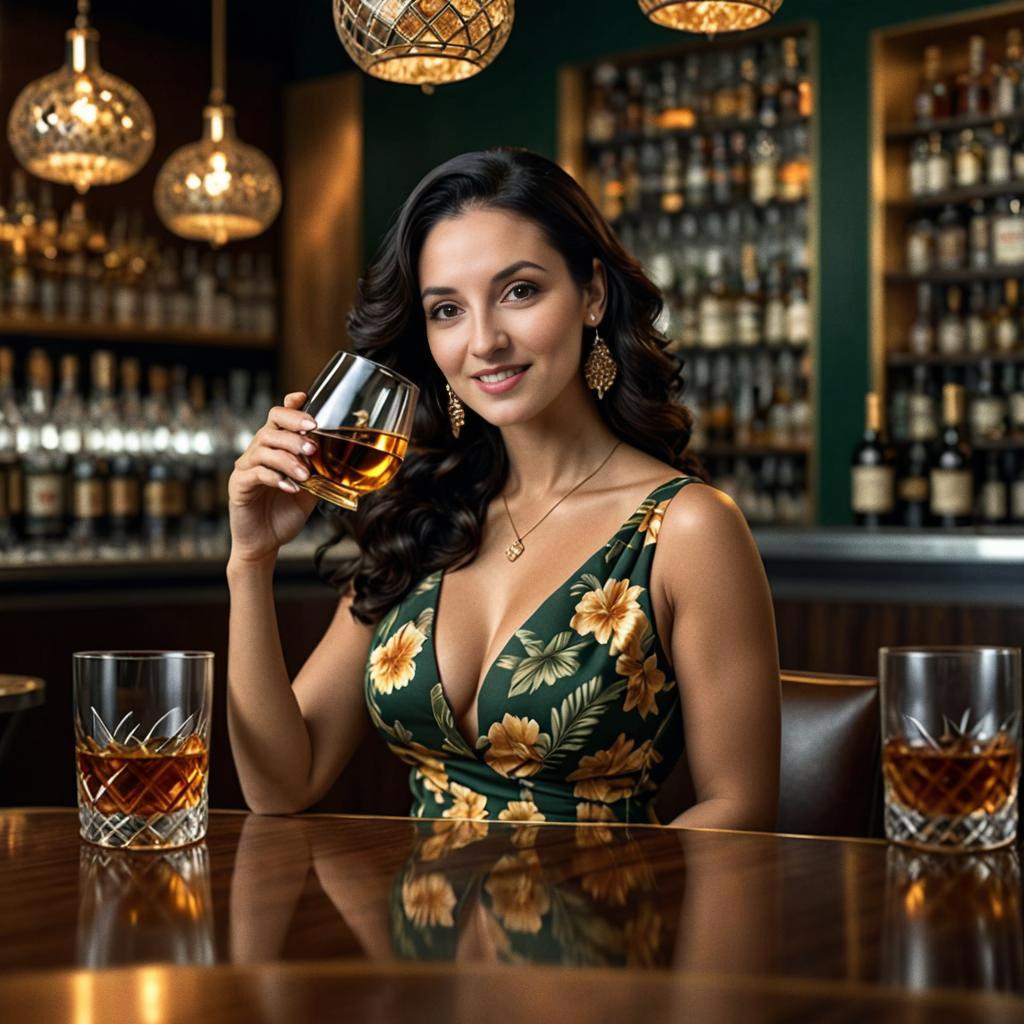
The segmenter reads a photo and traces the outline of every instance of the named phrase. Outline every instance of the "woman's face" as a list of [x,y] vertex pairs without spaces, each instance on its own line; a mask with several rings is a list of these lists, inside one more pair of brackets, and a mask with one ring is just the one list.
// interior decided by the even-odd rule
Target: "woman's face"
[[594,279],[587,288],[577,287],[561,254],[547,243],[535,222],[504,211],[478,209],[440,221],[427,234],[418,263],[421,297],[430,352],[458,397],[491,424],[500,427],[529,421],[565,395],[568,389],[585,387],[580,373],[582,328],[601,323],[605,294],[603,266],[595,259]]

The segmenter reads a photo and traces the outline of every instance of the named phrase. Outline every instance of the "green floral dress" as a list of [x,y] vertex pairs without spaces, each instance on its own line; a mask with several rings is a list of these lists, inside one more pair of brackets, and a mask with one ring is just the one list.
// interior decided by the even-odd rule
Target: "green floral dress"
[[649,589],[650,572],[661,522],[671,497],[696,478],[683,476],[658,486],[614,535],[541,604],[516,632],[486,673],[478,699],[478,739],[473,750],[459,732],[438,673],[432,629],[442,572],[426,577],[380,621],[375,632],[365,674],[365,695],[371,719],[393,752],[409,765],[414,817],[514,821],[649,821],[649,802],[684,751],[679,692],[656,633]]

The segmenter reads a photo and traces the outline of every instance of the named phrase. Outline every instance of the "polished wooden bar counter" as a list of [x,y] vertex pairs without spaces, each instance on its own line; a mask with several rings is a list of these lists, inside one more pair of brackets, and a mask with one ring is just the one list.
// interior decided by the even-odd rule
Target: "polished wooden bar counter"
[[531,1022],[567,1016],[576,1021],[749,1020],[998,1021],[1024,1018],[1024,968],[1019,865],[1016,850],[976,857],[931,856],[869,840],[840,840],[647,826],[567,825],[313,815],[280,819],[214,811],[205,842],[167,853],[118,853],[80,843],[74,810],[0,811],[0,1021],[35,1022],[372,1021]]

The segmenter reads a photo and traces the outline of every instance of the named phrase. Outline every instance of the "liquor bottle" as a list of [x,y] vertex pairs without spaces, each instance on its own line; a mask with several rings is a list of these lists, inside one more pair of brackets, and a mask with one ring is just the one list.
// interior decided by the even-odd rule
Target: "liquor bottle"
[[998,121],[993,124],[988,140],[987,151],[985,155],[985,177],[988,184],[1006,184],[1012,180],[1012,154],[1005,123]]
[[968,260],[971,268],[980,270],[987,269],[991,262],[991,220],[984,200],[979,199],[972,202],[970,207],[971,211],[968,226]]
[[928,525],[929,515],[929,453],[927,444],[922,440],[914,440],[906,447],[900,467],[898,484],[899,518],[901,524],[912,529],[920,529]]
[[741,131],[734,131],[730,137],[730,173],[734,194],[740,197],[748,197],[750,189],[750,166],[747,148],[747,135]]
[[807,198],[810,186],[810,174],[809,141],[807,129],[801,125],[796,125],[784,134],[778,174],[780,199],[787,202],[796,202]]
[[1009,514],[1009,490],[1000,465],[999,453],[993,451],[987,453],[984,470],[978,495],[976,517],[979,524],[987,526],[999,526],[1007,521]]
[[165,368],[152,365],[149,369],[149,392],[144,406],[148,432],[146,477],[143,485],[142,520],[143,540],[151,554],[158,556],[166,555],[176,547],[181,519],[184,513],[184,496],[176,470],[173,452],[170,413],[167,396],[170,379]]
[[919,124],[926,125],[937,119],[948,117],[950,113],[950,99],[948,90],[941,73],[941,49],[937,46],[930,46],[925,49],[922,76],[914,102],[915,119]]
[[[676,214],[682,210],[684,203],[684,189],[685,185],[684,168],[677,138],[669,137],[662,143],[659,191],[660,191],[659,208],[663,213]],[[241,311],[251,291],[252,267],[252,255],[244,251],[239,258],[238,289],[238,317],[240,330],[251,330],[247,316]]]
[[20,237],[29,245],[33,240],[37,224],[37,217],[36,208],[29,192],[28,177],[25,171],[17,167],[12,174],[12,185],[8,211],[9,219],[16,237]]
[[[217,287],[214,303],[214,320],[216,329],[226,333],[236,330],[236,311],[235,284],[232,269],[232,259],[230,253],[222,252],[217,255],[215,267],[216,271]],[[660,185],[660,167],[657,162],[657,150],[655,147],[655,170],[654,189],[652,195],[656,209]]]
[[810,353],[805,352],[799,363],[799,369],[795,378],[795,390],[791,399],[789,413],[791,441],[795,445],[807,448],[811,443],[812,414],[809,397],[811,370],[811,360]]
[[976,281],[971,287],[969,295],[969,306],[965,322],[966,346],[967,352],[974,354],[984,353],[990,348],[991,340],[991,324],[984,284]]
[[853,509],[858,526],[876,527],[888,524],[891,520],[894,510],[894,480],[893,459],[883,434],[880,399],[877,393],[869,392],[866,397],[865,408],[865,426],[863,436],[853,453],[851,469],[852,497]]
[[66,254],[63,283],[60,300],[64,318],[73,323],[84,322],[87,300],[87,266],[86,243],[88,227],[84,203],[80,200],[74,200],[63,218],[59,246]]
[[1024,453],[1016,452],[1015,472],[1010,485],[1010,515],[1015,524],[1024,524]]
[[27,318],[36,310],[36,281],[35,274],[28,258],[26,238],[17,233],[11,240],[10,265],[6,287],[8,310],[12,317],[20,319]]
[[711,197],[713,202],[722,205],[729,205],[733,199],[731,170],[729,160],[727,137],[725,133],[719,132],[712,137],[711,163],[710,167]]
[[933,521],[943,529],[970,525],[973,518],[973,479],[971,467],[972,453],[964,435],[964,390],[960,384],[948,383],[943,386],[943,429],[931,463],[930,474],[930,510]]
[[781,260],[777,259],[770,264],[768,273],[764,319],[764,342],[771,347],[785,344],[787,338],[786,305],[784,294],[785,270]]
[[750,346],[758,345],[763,341],[762,324],[762,308],[761,283],[758,271],[755,246],[746,243],[741,250],[741,269],[742,291],[736,301],[736,342],[741,345]]
[[792,442],[791,405],[795,388],[795,363],[793,355],[789,350],[783,350],[779,355],[774,369],[771,402],[767,418],[768,440],[769,444],[776,447],[788,447]]
[[758,92],[757,86],[758,72],[756,57],[756,51],[748,46],[741,51],[739,65],[739,77],[736,88],[736,116],[741,122],[749,123],[754,121],[757,114]]
[[1024,211],[1020,198],[1004,196],[997,197],[994,206],[992,224],[992,262],[997,266],[1011,266],[1024,264]]
[[909,157],[907,167],[907,187],[911,197],[919,197],[927,195],[931,191],[929,175],[930,152],[929,139],[922,137],[917,139],[909,149]]
[[941,193],[949,189],[952,175],[952,164],[950,152],[944,145],[942,135],[937,132],[931,132],[928,137],[928,154],[926,170],[927,193],[932,194]]
[[752,442],[752,429],[756,408],[756,397],[754,388],[753,365],[749,356],[741,354],[736,363],[736,389],[735,406],[733,414],[733,439],[735,444],[741,447],[749,447]]
[[1021,81],[1020,71],[1022,58],[1021,29],[1013,28],[1008,31],[1006,37],[1006,46],[1004,59],[998,67],[998,72],[994,79],[992,95],[992,112],[999,116],[1011,116],[1017,111]]
[[989,112],[991,101],[991,77],[988,70],[986,55],[986,43],[984,37],[979,35],[972,35],[968,42],[968,60],[967,69],[957,77],[957,114],[965,116],[984,116]]
[[937,331],[937,350],[944,355],[960,355],[966,350],[966,327],[962,309],[962,290],[958,285],[951,285],[946,292],[946,309],[938,324]]
[[993,337],[996,350],[1004,352],[1011,351],[1017,347],[1020,337],[1019,287],[1017,280],[1010,278],[1004,281],[1002,299],[996,311],[993,326]]
[[738,83],[734,52],[724,49],[718,56],[718,72],[713,103],[713,117],[724,119],[732,119],[736,117],[738,106],[736,89]]
[[937,266],[942,270],[956,270],[965,266],[967,250],[967,232],[957,208],[948,204],[943,209],[937,220],[936,255]]
[[957,188],[971,188],[980,184],[983,179],[985,163],[985,153],[973,130],[968,128],[961,131],[954,159],[954,182]]
[[906,241],[906,268],[908,273],[915,274],[928,274],[935,266],[935,226],[929,218],[918,218],[908,226]]
[[20,460],[18,455],[17,438],[20,421],[20,416],[14,394],[13,379],[14,361],[12,348],[0,347],[0,551],[10,549],[14,544],[21,525],[20,521],[22,480]]
[[751,162],[750,199],[756,205],[765,205],[773,201],[777,195],[778,172],[778,152],[775,134],[763,128],[755,134]]
[[928,367],[922,364],[916,364],[912,371],[912,389],[908,399],[908,436],[913,441],[930,442],[938,436],[938,426],[931,378]]
[[690,105],[684,102],[683,91],[683,81],[678,64],[674,61],[666,61],[661,64],[661,106],[659,120],[659,126],[663,132],[692,129],[696,121],[694,110]]
[[603,62],[595,67],[592,76],[592,83],[588,111],[586,134],[588,143],[596,146],[613,142],[616,132],[616,118],[611,102],[611,92],[619,74],[614,64]]
[[[640,176],[636,146],[627,145],[622,148],[620,168],[622,187],[623,213],[628,216],[635,216],[641,212],[641,199]],[[197,317],[200,323],[204,314],[197,292]],[[201,280],[197,277],[197,286],[201,286]]]
[[[1010,388],[1008,402],[1011,433],[1016,437],[1024,437],[1024,367],[1020,367],[1016,386]],[[1012,365],[1008,364],[1012,376],[1013,370]]]
[[813,112],[814,104],[813,86],[811,80],[808,56],[809,46],[809,41],[806,36],[799,38],[798,47],[799,64],[798,73],[798,115],[804,118],[810,118]]
[[73,516],[72,493],[70,478],[70,469],[82,449],[85,439],[85,405],[78,390],[79,361],[75,355],[66,354],[60,358],[60,387],[53,408],[53,423],[58,435],[58,447],[62,457],[62,466],[68,477],[63,488],[65,507],[66,525],[70,525]]
[[631,135],[638,135],[642,132],[643,118],[643,104],[645,80],[645,72],[641,66],[632,66],[627,68],[625,72],[626,94],[625,123],[625,133]]
[[33,556],[46,551],[47,543],[63,537],[65,526],[65,479],[66,459],[60,448],[60,432],[54,420],[52,401],[52,364],[44,350],[34,349],[29,352],[27,360],[27,390],[18,433],[18,453],[23,473],[23,535]]
[[115,433],[116,440],[110,446],[107,486],[108,532],[109,543],[117,552],[130,553],[136,549],[139,539],[141,511],[141,478],[143,474],[143,452],[145,445],[145,426],[140,395],[140,370],[138,360],[126,357],[121,364],[121,393],[118,414],[121,429]]
[[219,513],[217,490],[218,478],[215,445],[216,426],[207,407],[205,383],[201,377],[193,376],[189,382],[189,398],[192,414],[192,434],[191,441],[192,477],[189,497],[191,513],[195,520],[201,549],[211,547],[216,537]]
[[795,346],[808,344],[810,340],[810,306],[808,301],[806,276],[802,271],[792,274],[792,280],[787,301],[785,317],[786,321],[786,339],[788,343]]
[[988,440],[997,440],[1003,437],[1006,431],[1007,405],[1006,399],[1000,392],[996,379],[992,359],[984,358],[978,363],[978,378],[974,393],[971,399],[969,412],[970,432],[972,442]]
[[76,554],[98,554],[100,545],[106,533],[108,510],[108,433],[116,424],[113,389],[114,358],[111,352],[99,350],[92,354],[91,369],[91,389],[86,416],[86,423],[81,449],[71,458],[71,513],[70,536],[76,548]]
[[758,109],[758,122],[765,128],[773,128],[778,124],[780,104],[780,80],[779,53],[777,45],[768,40],[762,47],[761,78],[761,91]]
[[694,135],[690,141],[690,150],[686,174],[686,203],[693,208],[698,208],[706,204],[708,199],[710,182],[710,175],[705,158],[705,141],[702,135]]
[[779,105],[781,114],[789,119],[798,116],[800,105],[800,87],[799,58],[797,46],[797,39],[793,37],[785,37],[782,42],[783,67],[781,77],[779,97]]
[[729,357],[720,353],[715,359],[713,364],[711,390],[711,401],[708,420],[708,434],[710,442],[720,444],[731,444],[733,440],[733,411],[731,365]]

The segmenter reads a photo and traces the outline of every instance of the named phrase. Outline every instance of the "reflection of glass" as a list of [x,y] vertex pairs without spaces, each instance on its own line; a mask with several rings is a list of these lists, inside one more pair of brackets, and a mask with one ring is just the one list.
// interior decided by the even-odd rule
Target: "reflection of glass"
[[80,896],[77,947],[78,964],[92,968],[155,962],[178,964],[211,964],[215,961],[213,916],[207,848],[203,842],[181,850],[139,854],[82,845],[80,856]]
[[167,848],[182,846],[204,837],[207,824],[207,793],[213,654],[209,652],[111,651],[74,654],[74,710],[80,832],[83,839],[108,847]]
[[886,836],[892,840],[926,848],[953,851],[992,849],[1012,842],[1016,835],[1018,782],[1020,767],[1021,652],[1017,648],[939,647],[931,648],[881,648],[880,669]]
[[359,496],[381,489],[391,481],[400,468],[408,447],[418,393],[418,386],[393,371],[352,353],[338,351],[310,388],[304,410],[317,421],[317,429],[313,433],[318,446],[316,453],[308,458],[312,476],[300,485],[318,497],[348,509],[356,509]]
[[1022,933],[1019,860],[1014,849],[951,858],[893,846],[887,852],[886,902],[881,961],[886,982],[913,988],[954,987],[988,990],[1019,991],[1024,978],[1024,937]]

